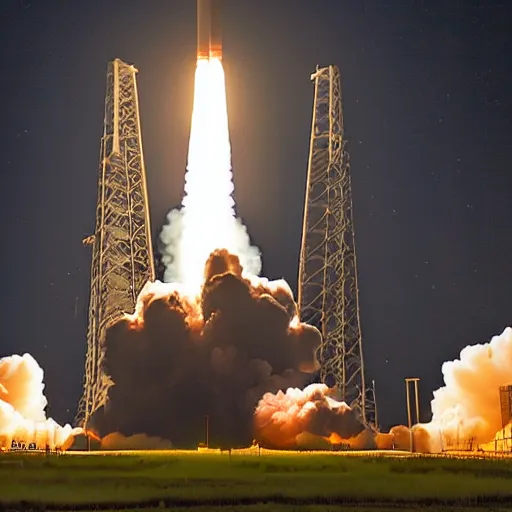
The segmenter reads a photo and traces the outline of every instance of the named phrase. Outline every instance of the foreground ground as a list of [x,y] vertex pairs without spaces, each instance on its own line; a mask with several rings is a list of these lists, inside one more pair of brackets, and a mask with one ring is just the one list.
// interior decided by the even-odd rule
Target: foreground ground
[[430,510],[462,510],[469,507],[473,510],[512,510],[512,460],[493,460],[368,456],[354,457],[332,454],[306,454],[260,453],[256,451],[251,454],[234,453],[160,452],[128,452],[112,454],[77,454],[55,455],[0,453],[0,508],[40,508],[65,510],[131,508],[172,508],[178,510],[265,512],[276,511],[327,512],[331,510],[357,510],[362,506],[366,511],[391,509],[399,506],[403,510],[426,508]]

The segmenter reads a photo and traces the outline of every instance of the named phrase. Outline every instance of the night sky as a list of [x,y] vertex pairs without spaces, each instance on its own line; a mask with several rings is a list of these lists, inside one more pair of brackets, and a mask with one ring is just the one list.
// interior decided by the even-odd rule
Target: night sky
[[[512,155],[512,2],[381,0],[226,0],[223,15],[224,52],[237,207],[264,258],[264,276],[285,279],[296,286],[313,91],[309,77],[317,65],[337,64],[342,72],[346,136],[351,159],[362,324],[367,378],[376,380],[380,418],[384,427],[406,421],[404,377],[419,376],[423,420],[429,420],[431,392],[442,384],[441,362],[454,359],[465,345],[485,341],[511,323],[512,181],[510,166]],[[48,0],[2,0],[0,10],[1,111],[0,166],[2,177],[0,209],[2,292],[0,356],[29,351],[45,370],[49,411],[59,422],[72,421],[81,389],[86,347],[86,324],[91,251],[80,242],[94,230],[99,143],[102,133],[106,63],[117,56],[139,68],[138,86],[154,240],[167,213],[181,198],[190,124],[196,49],[195,0],[94,0],[79,2]]]

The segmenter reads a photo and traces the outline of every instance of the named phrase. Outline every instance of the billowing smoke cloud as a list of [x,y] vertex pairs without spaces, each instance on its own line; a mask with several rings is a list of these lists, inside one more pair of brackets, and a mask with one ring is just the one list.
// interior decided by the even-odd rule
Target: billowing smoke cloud
[[415,425],[410,429],[403,425],[399,425],[390,429],[389,433],[378,433],[375,438],[376,448],[383,450],[392,450],[409,451],[413,450],[420,453],[427,453],[431,451],[431,440],[428,432],[421,425]]
[[434,398],[431,403],[433,416],[431,422],[421,426],[430,434],[431,451],[438,451],[461,440],[468,441],[472,439],[474,444],[489,442],[502,427],[500,406],[499,387],[512,384],[512,328],[507,327],[501,335],[493,337],[489,343],[468,346],[461,351],[459,360],[443,363],[442,370],[445,386],[434,392]]
[[51,419],[46,419],[45,410],[48,401],[44,395],[43,372],[33,357],[27,353],[22,356],[16,355],[0,359],[0,447],[10,448],[13,441],[27,444],[36,443],[38,448],[45,448],[47,444],[52,449],[58,447],[64,449],[70,446],[75,435],[81,433],[81,429],[74,429],[69,425],[62,427]]
[[282,448],[293,449],[315,445],[319,446],[314,436],[324,438],[329,443],[335,444],[354,439],[363,432],[364,428],[358,415],[346,403],[337,401],[331,396],[332,392],[325,384],[311,384],[302,390],[290,388],[284,393],[280,391],[276,394],[266,393],[259,402],[255,413],[256,439],[263,445],[270,448]]
[[431,422],[416,425],[410,430],[402,425],[393,427],[388,434],[379,434],[376,439],[377,446],[384,449],[392,449],[414,450],[420,452],[437,452],[448,449],[460,449],[469,450],[494,439],[496,434],[502,429],[502,423],[499,391],[500,387],[512,384],[512,328],[507,327],[501,335],[493,337],[489,343],[467,346],[461,351],[459,359],[443,364],[442,369],[445,385],[435,392],[431,405],[433,415]]
[[197,298],[187,295],[178,284],[150,283],[142,293],[135,313],[113,326],[107,334],[107,369],[115,383],[107,409],[95,417],[95,422],[103,434],[119,431],[128,436],[139,433],[170,440],[177,446],[194,446],[205,439],[205,423],[208,416],[211,444],[226,446],[247,445],[254,436],[262,445],[277,448],[318,448],[341,443],[356,448],[410,449],[412,445],[416,451],[438,451],[453,445],[455,439],[473,439],[473,446],[491,440],[501,427],[498,387],[512,382],[512,329],[509,328],[486,344],[467,347],[461,352],[460,359],[443,365],[445,386],[434,393],[432,404],[433,418],[430,423],[414,426],[412,433],[404,426],[396,426],[387,434],[374,435],[362,426],[356,411],[337,401],[325,385],[313,384],[300,391],[317,367],[314,352],[320,341],[320,333],[314,328],[300,323],[292,292],[286,283],[243,274],[239,259],[223,250],[213,252],[205,266],[203,293]]
[[[187,258],[182,248],[188,232],[187,224],[191,223],[189,211],[184,208],[171,210],[167,216],[167,222],[162,228],[160,235],[160,248],[161,260],[165,268],[164,273],[164,283],[183,283],[191,280],[186,274]],[[198,258],[197,263],[203,265],[212,247],[228,247],[231,253],[238,255],[242,266],[251,275],[258,275],[261,270],[261,254],[258,247],[251,245],[249,234],[241,219],[235,217],[233,207],[231,216],[224,220],[223,229],[230,234],[229,243],[218,244],[204,243],[205,250],[198,251],[204,260]],[[212,218],[209,222],[204,219],[200,219],[204,232],[211,233],[216,233],[215,237],[218,238],[218,228],[215,224],[216,219]],[[193,277],[197,272],[189,272]],[[191,283],[192,287],[196,284],[195,280]],[[205,204],[200,208],[206,208]]]
[[284,281],[270,283],[260,278],[243,279],[239,259],[225,250],[213,252],[206,264],[204,286],[201,296],[194,298],[183,294],[178,285],[150,282],[140,296],[136,312],[117,323],[108,331],[106,341],[106,369],[115,383],[107,407],[93,418],[93,425],[102,435],[117,431],[127,436],[140,433],[167,439],[179,447],[196,446],[205,439],[205,423],[208,416],[210,444],[230,447],[247,445],[253,440],[253,411],[263,393],[304,385],[310,373],[318,368],[314,353],[320,342],[320,334],[317,329],[300,323],[291,291]]
[[475,449],[479,445],[491,441],[502,428],[499,387],[512,384],[512,328],[507,328],[501,335],[493,337],[489,343],[469,346],[462,350],[459,359],[445,363],[442,368],[445,386],[434,392],[434,398],[431,403],[433,416],[431,422],[414,426],[411,430],[401,425],[392,428],[389,433],[383,433],[373,436],[358,423],[357,417],[349,407],[336,401],[329,395],[333,392],[323,385],[310,385],[303,390],[289,389],[286,393],[266,394],[261,400],[256,410],[255,418],[257,437],[265,444],[275,448],[326,447],[317,438],[333,443],[341,441],[353,448],[358,447],[403,450],[413,449],[418,452],[436,452],[446,449]]

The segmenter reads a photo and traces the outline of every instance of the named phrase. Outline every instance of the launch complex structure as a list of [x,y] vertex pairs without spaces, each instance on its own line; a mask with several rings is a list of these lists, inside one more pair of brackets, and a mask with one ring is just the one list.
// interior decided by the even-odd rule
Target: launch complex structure
[[[298,301],[302,320],[318,327],[322,335],[322,342],[317,355],[321,366],[320,380],[329,386],[338,388],[338,398],[359,409],[365,424],[377,427],[374,393],[365,383],[358,295],[357,272],[349,159],[344,140],[340,73],[336,66],[319,67],[311,77],[314,82],[314,98],[298,282]],[[104,370],[106,330],[125,313],[133,313],[138,295],[146,283],[155,279],[146,178],[143,156],[136,76],[137,69],[117,59],[108,64],[104,127],[101,143],[95,233],[83,241],[93,248],[91,275],[87,350],[83,392],[76,420],[78,425],[86,427],[92,414],[107,403],[109,389],[113,383]]]

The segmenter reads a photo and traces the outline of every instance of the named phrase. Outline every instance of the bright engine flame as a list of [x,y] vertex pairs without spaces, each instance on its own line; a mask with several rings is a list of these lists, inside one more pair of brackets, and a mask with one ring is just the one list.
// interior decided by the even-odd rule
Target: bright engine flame
[[229,134],[224,71],[220,59],[214,58],[209,60],[201,59],[197,61],[195,80],[194,101],[185,188],[181,212],[174,211],[169,214],[169,225],[162,230],[161,239],[163,243],[163,261],[166,266],[165,281],[181,283],[189,295],[197,294],[204,280],[203,274],[205,263],[212,252],[217,249],[225,249],[238,256],[246,274],[258,275],[261,269],[260,251],[255,247],[251,247],[246,228],[235,215],[235,203],[232,196],[234,189],[231,167],[231,150]]
[[185,177],[185,196],[182,203],[184,212],[184,234],[181,248],[183,260],[187,262],[181,269],[183,283],[196,289],[202,282],[204,265],[211,251],[218,248],[233,248],[234,201],[232,195],[234,188],[231,169],[231,152],[229,136],[224,74],[221,62],[217,60],[198,60],[196,72],[194,99],[188,161],[188,171]]

